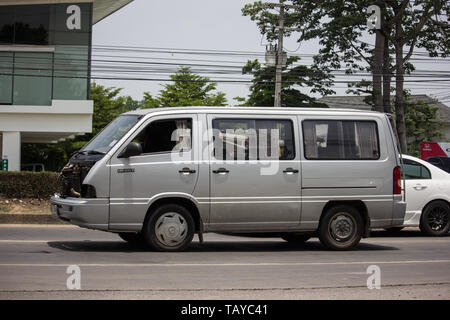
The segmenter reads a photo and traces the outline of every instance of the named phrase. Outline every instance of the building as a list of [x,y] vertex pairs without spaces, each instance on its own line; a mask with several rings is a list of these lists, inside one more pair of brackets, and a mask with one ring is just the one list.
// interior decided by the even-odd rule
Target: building
[[[426,95],[420,94],[422,95],[411,95],[410,98],[412,102],[421,101],[428,104],[438,106],[437,117],[441,124],[441,131],[446,140],[450,141],[450,107],[449,107],[441,102]],[[326,104],[331,108],[346,108],[364,110],[371,110],[371,105],[366,104],[364,101],[365,96],[326,96],[316,100]],[[392,96],[391,101],[392,105],[394,105],[394,99]]]
[[89,100],[91,61],[92,26],[96,23],[132,1],[132,0],[23,0],[1,0],[0,5],[0,143],[1,159],[8,159],[8,166],[10,171],[20,170],[20,151],[22,142],[49,143],[92,131],[93,102]]

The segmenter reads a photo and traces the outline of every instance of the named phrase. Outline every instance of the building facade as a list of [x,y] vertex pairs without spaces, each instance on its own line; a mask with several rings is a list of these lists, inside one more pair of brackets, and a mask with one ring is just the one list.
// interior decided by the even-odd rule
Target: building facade
[[1,157],[8,160],[8,170],[13,171],[20,170],[20,151],[22,142],[51,143],[92,131],[93,102],[89,98],[91,70],[92,28],[94,24],[127,4],[132,0],[107,0],[74,1],[49,0],[45,1],[3,0],[0,4],[0,145]]

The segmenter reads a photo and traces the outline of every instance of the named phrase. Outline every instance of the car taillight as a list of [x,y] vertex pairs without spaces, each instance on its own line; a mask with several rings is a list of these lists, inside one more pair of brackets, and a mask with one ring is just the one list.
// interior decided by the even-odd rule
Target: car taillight
[[402,188],[401,182],[402,184],[401,175],[401,168],[398,166],[394,168],[393,175],[393,194],[401,194]]

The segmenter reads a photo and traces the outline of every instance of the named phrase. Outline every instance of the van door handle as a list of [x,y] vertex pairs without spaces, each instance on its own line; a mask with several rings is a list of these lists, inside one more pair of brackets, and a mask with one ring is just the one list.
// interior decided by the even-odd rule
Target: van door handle
[[220,168],[216,170],[213,170],[213,173],[218,174],[224,175],[230,172],[228,171],[230,170],[228,170],[224,168]]
[[299,170],[291,168],[288,168],[283,171],[283,172],[287,174],[291,175],[295,173],[298,173],[299,171]]
[[425,189],[428,187],[420,184],[416,184],[414,187],[415,190],[420,190]]
[[196,170],[192,170],[192,169],[185,167],[187,168],[183,168],[182,170],[179,170],[179,173],[183,173],[181,174],[186,175],[192,174],[196,172]]

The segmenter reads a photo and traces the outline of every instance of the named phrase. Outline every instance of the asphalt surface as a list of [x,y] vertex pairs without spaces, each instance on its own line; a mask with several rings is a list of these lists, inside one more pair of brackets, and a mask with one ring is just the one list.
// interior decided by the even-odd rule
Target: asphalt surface
[[[294,246],[278,238],[253,238],[206,234],[204,243],[200,244],[195,240],[186,252],[172,253],[151,252],[141,247],[129,245],[114,234],[68,226],[0,225],[0,299],[390,299],[450,299],[450,236],[439,238],[424,237],[417,229],[408,229],[394,235],[381,231],[372,232],[372,238],[363,239],[356,250],[343,252],[326,251],[317,239],[313,238],[301,246]],[[81,272],[81,290],[68,290],[66,283],[69,276],[66,272],[69,265],[78,265]],[[379,266],[381,274],[381,288],[369,290],[367,286],[367,268],[371,265]]]

